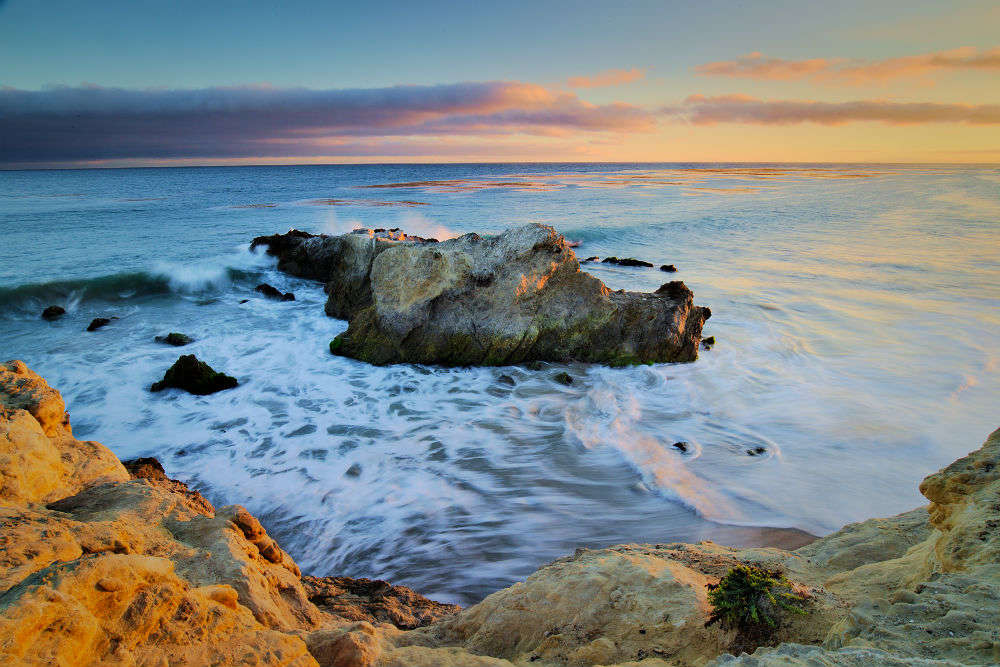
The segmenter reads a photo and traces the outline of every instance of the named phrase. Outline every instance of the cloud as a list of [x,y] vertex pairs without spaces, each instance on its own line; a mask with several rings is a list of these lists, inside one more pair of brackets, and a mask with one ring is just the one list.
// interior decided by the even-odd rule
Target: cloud
[[645,76],[644,70],[633,68],[629,70],[619,69],[613,69],[604,71],[591,76],[581,76],[569,78],[567,82],[570,87],[579,88],[590,88],[614,86],[629,83],[641,79]]
[[522,82],[480,82],[429,86],[399,86],[375,89],[281,89],[264,85],[183,90],[105,88],[91,84],[54,87],[38,91],[0,88],[0,163],[22,163],[146,158],[152,159],[350,154],[367,140],[462,135],[479,137],[500,135],[565,136],[576,133],[645,132],[655,128],[655,114],[624,103],[593,105],[572,94]]
[[963,70],[1000,71],[1000,47],[987,50],[979,50],[970,46],[951,50],[873,61],[854,60],[843,58],[825,59],[789,60],[765,57],[759,52],[750,53],[735,60],[714,62],[696,66],[695,71],[701,75],[762,80],[796,80],[809,79],[819,82],[859,85],[881,82],[890,79],[916,76],[944,70]]
[[881,122],[894,125],[934,123],[1000,124],[1000,105],[982,105],[894,102],[878,100],[866,100],[842,102],[824,102],[805,100],[762,100],[744,95],[731,95],[711,97],[695,95],[688,98],[679,106],[666,107],[661,110],[666,116],[698,125],[709,125],[717,123],[736,123],[770,125],[785,125],[809,122],[827,125],[838,125],[851,122]]

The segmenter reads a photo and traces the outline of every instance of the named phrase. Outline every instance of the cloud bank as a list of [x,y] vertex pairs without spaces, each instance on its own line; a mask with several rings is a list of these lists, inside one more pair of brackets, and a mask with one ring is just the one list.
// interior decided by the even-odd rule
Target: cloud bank
[[662,113],[675,120],[687,121],[697,125],[709,125],[719,123],[737,123],[763,125],[786,125],[810,122],[826,125],[838,125],[851,122],[880,122],[895,125],[905,125],[927,123],[963,123],[979,125],[1000,124],[1000,105],[978,105],[931,103],[913,103],[867,100],[840,102],[825,102],[806,100],[763,100],[744,95],[707,96],[695,95],[686,99],[681,105],[662,108]]
[[735,60],[713,62],[697,66],[694,70],[701,75],[762,80],[796,80],[809,79],[816,82],[861,85],[881,82],[892,79],[922,75],[938,71],[1000,71],[1000,47],[987,50],[979,50],[970,46],[951,50],[873,61],[862,61],[844,58],[795,60],[765,57],[759,52],[750,53]]
[[542,86],[518,82],[485,82],[427,86],[398,86],[375,89],[284,89],[261,86],[183,90],[103,88],[99,86],[55,87],[39,91],[0,88],[0,163],[21,163],[133,159],[236,158],[260,156],[349,155],[363,146],[405,147],[422,137],[522,135],[557,137],[580,133],[622,133],[651,131],[655,126],[655,114],[624,102],[595,106],[570,93],[553,91]]
[[619,69],[615,69],[607,70],[591,76],[583,76],[573,77],[567,80],[568,86],[576,88],[590,88],[614,86],[632,82],[641,79],[645,76],[645,71],[634,68],[629,70]]

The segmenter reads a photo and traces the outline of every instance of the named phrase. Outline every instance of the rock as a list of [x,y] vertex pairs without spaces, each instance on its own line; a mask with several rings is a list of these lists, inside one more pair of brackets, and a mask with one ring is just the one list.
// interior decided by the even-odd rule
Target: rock
[[425,626],[450,616],[460,611],[460,606],[435,602],[403,586],[395,586],[383,581],[364,578],[356,579],[345,577],[320,577],[304,576],[302,580],[311,602],[323,611],[350,621],[366,621],[373,624],[390,623],[401,629],[410,629]]
[[704,349],[709,350],[714,346],[716,341],[714,336],[708,336],[710,337],[703,338],[701,342]]
[[552,377],[553,380],[558,383],[567,386],[571,386],[574,382],[574,378],[566,372],[559,372]]
[[117,317],[105,318],[99,317],[93,319],[86,329],[88,332],[92,332],[105,326],[113,320],[119,319]]
[[193,339],[183,333],[172,332],[164,336],[156,336],[155,341],[175,346],[184,346],[193,342]]
[[690,446],[688,442],[680,441],[676,442],[671,445],[676,449],[684,453],[688,451]]
[[328,315],[349,318],[349,329],[331,342],[331,352],[376,364],[417,363],[448,365],[507,365],[534,360],[598,362],[614,365],[695,360],[702,325],[710,311],[693,305],[693,295],[686,289],[651,294],[609,291],[597,278],[581,271],[573,252],[552,228],[535,223],[486,239],[473,233],[434,245],[400,233],[383,236],[366,231],[336,237],[289,235],[255,238],[254,245],[266,245],[279,254],[279,266],[295,274],[326,281]]
[[600,261],[600,258],[597,256],[590,256],[582,261],[581,263],[586,263]]
[[672,273],[677,271],[676,267],[674,265],[670,264],[671,265],[662,265],[658,268],[664,272],[668,272]]
[[757,456],[766,453],[766,448],[762,446],[758,446],[751,448],[744,450],[748,456]]
[[601,263],[607,263],[629,267],[653,267],[651,263],[633,258],[619,258],[612,256],[604,259]]
[[255,286],[255,291],[269,298],[282,301],[295,301],[295,296],[292,292],[282,293],[276,288],[267,283],[263,283]]
[[345,471],[344,475],[348,477],[356,478],[360,477],[362,472],[362,468],[359,463],[354,463]]
[[239,301],[239,304],[244,304],[249,302],[249,299],[243,299]]
[[63,401],[58,392],[50,388],[45,381],[19,361],[11,361],[0,365],[0,505],[22,505],[28,503],[45,503],[76,492],[88,485],[100,482],[128,479],[128,474],[111,452],[98,443],[76,440],[73,436]]
[[514,378],[507,374],[501,374],[497,379],[498,382],[509,386],[515,386],[516,382]]
[[183,355],[167,370],[162,380],[153,384],[150,391],[157,392],[170,387],[175,387],[196,395],[206,395],[236,387],[238,383],[237,379],[214,370],[206,363],[198,360],[194,355]]
[[56,305],[52,305],[45,308],[42,313],[41,317],[49,322],[59,318],[67,312],[63,307]]

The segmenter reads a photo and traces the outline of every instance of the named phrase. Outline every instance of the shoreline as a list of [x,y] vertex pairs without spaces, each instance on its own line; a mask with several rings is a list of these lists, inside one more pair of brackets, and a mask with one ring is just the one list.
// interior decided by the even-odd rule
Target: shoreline
[[[1000,643],[988,634],[1000,621],[1000,605],[983,607],[985,599],[1000,600],[1000,533],[987,527],[999,524],[1000,429],[981,448],[926,479],[920,488],[932,504],[898,516],[852,524],[792,552],[771,548],[732,549],[708,542],[696,544],[622,545],[596,550],[584,549],[546,565],[525,580],[459,612],[398,586],[362,580],[310,582],[255,518],[238,505],[212,509],[200,494],[147,465],[128,470],[100,443],[75,441],[61,396],[19,361],[0,366],[3,493],[0,497],[0,539],[8,554],[0,566],[6,592],[0,598],[0,655],[13,665],[41,659],[67,664],[99,658],[148,664],[233,664],[253,658],[259,664],[346,667],[578,665],[729,665],[866,664],[923,658],[949,658],[956,664],[989,664],[1000,657]],[[809,599],[808,614],[785,621],[765,646],[748,646],[727,630],[706,627],[706,588],[734,564],[750,562],[780,567]],[[751,658],[725,655],[736,646],[756,651]]]

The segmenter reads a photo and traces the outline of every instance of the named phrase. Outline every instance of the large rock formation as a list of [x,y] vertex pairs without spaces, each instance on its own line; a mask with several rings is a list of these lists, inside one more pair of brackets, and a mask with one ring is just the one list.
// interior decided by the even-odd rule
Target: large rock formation
[[405,362],[450,365],[499,365],[535,361],[583,361],[618,365],[695,360],[704,321],[711,315],[707,308],[693,306],[693,294],[680,282],[668,283],[652,294],[609,290],[599,279],[580,270],[580,264],[563,237],[546,225],[531,224],[490,238],[471,234],[440,243],[391,231],[360,230],[340,236],[315,236],[294,230],[282,235],[255,238],[251,247],[264,246],[279,258],[278,269],[326,283],[328,315],[349,320],[349,329],[331,342],[331,352],[378,364]]
[[[237,505],[216,509],[199,494],[167,476],[154,459],[137,459],[124,466],[102,445],[74,440],[60,395],[18,361],[0,365],[0,665],[281,665],[337,667],[539,667],[710,665],[772,666],[819,665],[996,665],[1000,657],[1000,430],[980,449],[927,478],[921,486],[931,505],[898,516],[854,524],[797,550],[734,549],[712,544],[621,545],[599,550],[580,549],[463,612],[380,581],[306,577],[249,512]],[[716,624],[708,627],[707,588],[740,562],[781,569],[807,602],[807,614],[788,616],[762,646]]]

